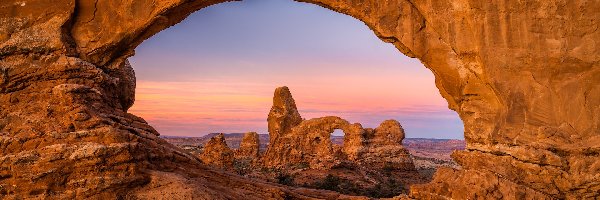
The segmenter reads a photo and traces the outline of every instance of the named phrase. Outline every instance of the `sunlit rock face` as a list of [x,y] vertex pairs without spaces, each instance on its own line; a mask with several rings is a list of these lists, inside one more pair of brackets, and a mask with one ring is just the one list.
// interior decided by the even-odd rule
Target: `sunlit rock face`
[[[456,199],[546,198],[587,199],[597,197],[600,190],[600,93],[600,11],[600,4],[588,1],[540,0],[515,1],[497,0],[485,1],[449,0],[430,1],[420,0],[305,0],[351,16],[364,22],[384,41],[394,44],[402,53],[417,58],[434,73],[440,93],[460,116],[464,123],[467,149],[454,154],[454,158],[462,166],[461,170],[444,169],[437,173],[432,183],[411,188],[411,196],[418,198],[450,197]],[[0,2],[0,98],[0,194],[7,197],[89,198],[143,197],[141,192],[177,198],[171,192],[176,188],[186,188],[177,195],[218,199],[254,196],[258,198],[299,197],[302,191],[252,183],[234,176],[208,170],[197,160],[158,138],[156,131],[141,119],[125,112],[134,100],[134,75],[127,61],[136,46],[159,31],[179,22],[192,12],[223,1],[147,0],[126,1],[6,0]],[[219,190],[226,184],[227,194]]]
[[[274,93],[273,104],[270,111],[267,119],[268,123],[268,130],[270,134],[270,144],[278,143],[280,137],[290,132],[291,128],[300,124],[303,120],[298,111],[294,100],[291,93],[287,87],[281,87],[276,89]],[[269,150],[267,150],[267,154],[270,154]]]
[[405,133],[404,130],[399,122],[394,120],[386,120],[380,124],[380,126],[374,129],[365,129],[364,139],[365,143],[363,150],[356,159],[356,160],[365,165],[382,169],[394,169],[406,171],[415,170],[415,167],[407,149],[402,146],[402,142],[405,137]]
[[[415,170],[409,152],[402,145],[405,134],[399,122],[392,120],[385,121],[376,129],[364,128],[358,123],[351,124],[347,121],[337,116],[332,116],[303,120],[298,112],[289,88],[281,87],[274,90],[273,105],[269,117],[269,127],[278,127],[282,124],[294,124],[285,129],[271,129],[270,136],[278,138],[270,143],[266,152],[262,159],[262,164],[267,167],[276,168],[292,167],[301,163],[307,163],[311,169],[330,169],[341,164],[345,161],[353,161],[371,167],[383,168],[388,166],[392,166],[405,171]],[[344,146],[340,147],[332,143],[331,136],[335,129],[341,129],[344,133]],[[292,102],[283,107],[281,102]]]
[[260,155],[260,142],[258,133],[254,132],[247,132],[249,133],[245,133],[240,143],[240,144],[239,148],[235,151],[235,158],[238,159],[243,159],[258,160],[258,159]]
[[230,168],[233,166],[234,152],[227,145],[223,134],[220,134],[210,139],[208,143],[204,146],[202,154],[199,157],[204,163],[214,167],[223,168]]
[[[258,134],[254,132],[246,133],[240,143],[240,148],[232,150],[227,146],[223,133],[210,138],[199,157],[205,163],[215,168],[264,181],[276,182],[290,186],[301,186],[307,188],[321,188],[325,185],[336,185],[328,189],[345,194],[354,195],[367,195],[371,197],[393,197],[407,192],[410,185],[426,183],[426,179],[417,171],[409,151],[401,144],[406,134],[399,122],[395,120],[385,120],[378,128],[364,128],[358,123],[352,124],[336,115],[305,120],[301,118],[290,90],[286,86],[275,89],[272,108],[268,116],[268,127],[274,127],[268,135],[278,138],[269,143],[265,153],[261,154]],[[331,137],[336,128],[344,131],[343,144],[333,143]],[[334,182],[344,182],[338,185]]]

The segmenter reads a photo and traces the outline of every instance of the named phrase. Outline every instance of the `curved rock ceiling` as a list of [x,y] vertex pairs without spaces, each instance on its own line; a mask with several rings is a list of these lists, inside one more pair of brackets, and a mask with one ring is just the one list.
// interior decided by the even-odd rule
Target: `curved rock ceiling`
[[[465,127],[466,150],[455,152],[453,156],[463,169],[440,169],[431,183],[412,187],[410,195],[415,198],[500,199],[555,198],[581,199],[599,197],[600,185],[600,47],[600,2],[583,0],[496,0],[486,1],[464,0],[303,0],[349,15],[367,24],[379,38],[394,45],[404,54],[417,58],[435,74],[437,87],[451,109],[459,113]],[[142,198],[156,195],[173,198],[200,197],[216,199],[231,198],[283,198],[290,197],[343,198],[337,194],[290,188],[258,183],[208,169],[198,161],[158,137],[158,133],[142,119],[125,112],[134,102],[135,76],[127,60],[136,46],[159,31],[179,22],[193,12],[223,0],[164,0],[160,1],[140,0],[133,1],[111,0],[7,0],[0,2],[0,166],[0,194],[15,198],[25,197],[78,198]]]

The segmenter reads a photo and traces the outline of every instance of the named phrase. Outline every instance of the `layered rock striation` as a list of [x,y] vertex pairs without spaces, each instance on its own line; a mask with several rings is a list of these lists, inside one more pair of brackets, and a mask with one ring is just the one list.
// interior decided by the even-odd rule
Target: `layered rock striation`
[[[421,198],[435,198],[474,199],[480,197],[491,199],[509,198],[582,199],[598,198],[600,189],[600,109],[600,12],[600,4],[593,1],[536,0],[516,1],[499,0],[483,1],[366,0],[362,1],[320,0],[303,0],[346,14],[364,22],[383,41],[391,43],[404,54],[417,58],[435,74],[437,87],[451,109],[456,111],[464,123],[467,148],[454,154],[454,159],[462,166],[461,170],[440,170],[432,183],[411,188],[411,196]],[[116,198],[135,194],[138,190],[166,191],[169,182],[156,183],[168,174],[193,181],[180,183],[190,188],[186,194],[216,198],[256,197],[268,198],[299,194],[289,190],[257,184],[234,187],[245,180],[204,169],[199,161],[158,138],[156,131],[142,119],[127,113],[134,100],[135,76],[126,59],[133,54],[136,46],[156,33],[177,23],[193,12],[223,0],[194,1],[175,0],[155,1],[113,1],[23,0],[0,1],[0,194],[11,197],[70,198]],[[301,120],[296,119],[271,128],[286,131]],[[224,179],[228,179],[229,194],[219,192]],[[192,177],[210,177],[201,181]]]

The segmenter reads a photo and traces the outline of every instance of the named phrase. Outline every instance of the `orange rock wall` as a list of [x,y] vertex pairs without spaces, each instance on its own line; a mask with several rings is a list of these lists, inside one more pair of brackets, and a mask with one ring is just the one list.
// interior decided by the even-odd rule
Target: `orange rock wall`
[[[364,22],[385,42],[393,43],[402,53],[419,59],[436,76],[436,84],[451,109],[455,110],[464,122],[467,150],[453,154],[456,161],[463,166],[463,170],[440,170],[432,183],[412,188],[411,195],[422,198],[445,196],[459,199],[487,197],[492,198],[511,198],[514,193],[519,198],[535,197],[580,199],[598,197],[600,189],[600,62],[600,2],[585,0],[494,0],[486,1],[464,0],[304,0],[353,17]],[[126,1],[56,0],[7,0],[0,2],[0,180],[0,195],[27,196],[45,195],[68,198],[75,197],[127,195],[122,187],[139,187],[152,182],[155,170],[168,166],[176,168],[195,161],[157,137],[157,133],[141,119],[125,112],[134,100],[135,77],[126,59],[143,40],[180,21],[192,12],[223,1],[147,0]],[[216,196],[224,194],[204,192]],[[473,182],[479,187],[468,187]],[[263,186],[255,191],[266,191]]]

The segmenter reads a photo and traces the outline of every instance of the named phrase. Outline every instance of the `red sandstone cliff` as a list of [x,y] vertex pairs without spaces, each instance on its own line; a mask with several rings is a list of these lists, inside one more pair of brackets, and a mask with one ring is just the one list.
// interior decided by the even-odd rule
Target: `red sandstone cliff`
[[[487,1],[447,0],[434,1],[416,0],[303,0],[349,15],[364,22],[382,40],[394,44],[403,54],[420,59],[436,76],[436,84],[451,109],[455,110],[464,122],[467,149],[454,154],[455,160],[462,166],[461,170],[446,169],[437,171],[434,182],[410,189],[414,198],[494,199],[587,199],[599,197],[600,167],[600,78],[600,4],[596,1],[532,0],[518,1],[496,0]],[[249,181],[207,169],[194,158],[157,137],[158,133],[142,119],[127,113],[134,100],[135,76],[127,60],[136,46],[159,31],[179,22],[192,12],[223,1],[219,0],[195,1],[173,0],[156,1],[26,0],[4,0],[0,5],[0,194],[12,198],[32,197],[47,198],[97,198],[142,197],[150,192],[172,198],[199,197],[218,199],[233,198],[283,198],[289,196],[301,198],[299,191]],[[273,128],[286,131],[299,120],[292,120],[290,124],[282,124]],[[176,185],[188,189],[176,194],[169,193]]]

